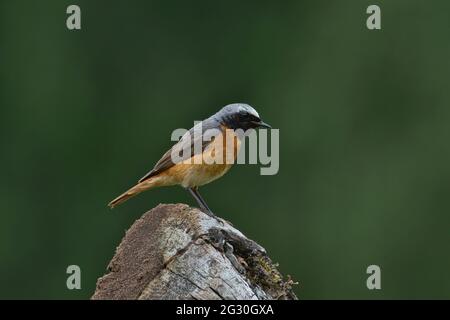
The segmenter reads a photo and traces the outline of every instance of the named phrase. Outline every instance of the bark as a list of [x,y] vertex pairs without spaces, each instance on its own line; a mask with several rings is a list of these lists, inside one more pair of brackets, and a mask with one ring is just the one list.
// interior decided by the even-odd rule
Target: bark
[[267,255],[266,250],[255,242],[247,238],[238,230],[225,221],[220,222],[197,209],[183,204],[161,204],[145,214],[133,224],[124,237],[108,267],[109,273],[98,279],[96,289],[92,299],[239,299],[297,299],[292,289],[293,282],[289,277],[285,280]]

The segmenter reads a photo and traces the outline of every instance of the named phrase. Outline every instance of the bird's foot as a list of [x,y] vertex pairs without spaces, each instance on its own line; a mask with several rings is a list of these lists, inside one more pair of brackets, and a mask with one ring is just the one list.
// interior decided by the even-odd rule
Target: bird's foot
[[221,223],[225,223],[233,227],[235,226],[229,221],[221,218],[218,218],[223,222]]
[[230,222],[219,217],[214,214],[210,209],[203,208],[200,210],[205,213],[212,218],[214,218],[216,220],[223,226],[226,224],[233,226]]

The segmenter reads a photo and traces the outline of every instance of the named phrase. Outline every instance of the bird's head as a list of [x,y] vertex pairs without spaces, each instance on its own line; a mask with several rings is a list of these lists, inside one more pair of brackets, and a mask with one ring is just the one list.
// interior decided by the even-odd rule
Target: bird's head
[[221,123],[228,127],[232,129],[241,129],[245,130],[253,128],[271,128],[271,126],[263,122],[260,117],[258,113],[254,108],[247,104],[240,103],[236,103],[225,106],[221,109],[215,116]]

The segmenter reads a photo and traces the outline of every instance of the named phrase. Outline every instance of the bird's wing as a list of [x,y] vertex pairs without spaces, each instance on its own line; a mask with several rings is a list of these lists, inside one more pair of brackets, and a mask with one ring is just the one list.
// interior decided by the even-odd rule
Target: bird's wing
[[[214,137],[208,141],[203,140],[203,135],[206,130],[214,128],[213,124],[209,122],[203,121],[201,128],[202,132],[194,133],[194,129],[195,130],[199,129],[198,124],[185,133],[182,137],[172,148],[167,151],[155,165],[154,168],[145,175],[139,180],[139,183],[144,181],[170,168],[176,164],[172,160],[172,153],[175,148],[179,152],[182,150],[190,150],[190,152],[183,152],[181,155],[181,161],[187,160],[188,158],[192,157],[200,152],[203,152],[208,145],[214,140]],[[195,150],[194,146],[200,141],[201,139],[201,150]]]

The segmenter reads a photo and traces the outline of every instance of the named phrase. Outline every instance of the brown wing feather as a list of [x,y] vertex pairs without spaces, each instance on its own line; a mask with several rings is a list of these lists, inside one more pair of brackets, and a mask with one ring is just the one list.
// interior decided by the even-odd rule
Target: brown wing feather
[[166,152],[156,164],[152,170],[150,171],[145,175],[138,181],[140,183],[156,175],[161,172],[166,170],[173,166],[174,164],[171,159],[171,156],[172,148]]
[[[171,156],[173,148],[178,148],[178,150],[185,150],[190,147],[191,152],[186,154],[186,157],[183,152],[182,161],[197,154],[194,147],[195,143],[200,139],[202,140],[202,147],[201,151],[203,152],[208,145],[214,140],[214,136],[212,136],[212,139],[208,141],[203,141],[203,134],[199,135],[199,137],[195,137],[194,132],[195,127],[186,132],[183,136],[172,148],[167,151],[155,165],[154,168],[141,178],[138,182],[140,183],[168,169],[174,166],[175,164],[172,160]],[[194,139],[187,139],[187,135],[194,136]],[[203,128],[203,132],[206,130]],[[187,145],[190,144],[190,146]]]

